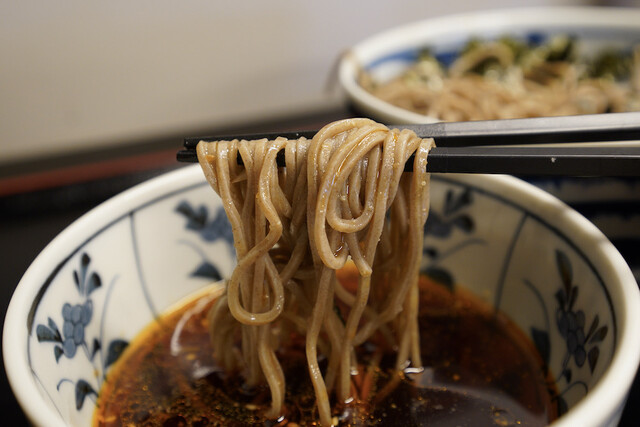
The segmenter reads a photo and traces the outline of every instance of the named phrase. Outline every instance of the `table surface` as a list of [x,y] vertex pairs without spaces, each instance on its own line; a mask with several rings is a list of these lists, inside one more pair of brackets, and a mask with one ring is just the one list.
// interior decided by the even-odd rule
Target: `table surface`
[[[181,136],[176,135],[160,141],[136,141],[124,148],[80,153],[55,159],[39,159],[17,165],[4,165],[0,170],[0,245],[3,255],[0,260],[0,326],[4,326],[4,318],[10,298],[23,273],[41,250],[60,232],[80,216],[103,201],[132,186],[170,170],[180,167],[175,161],[175,153],[181,146]],[[247,125],[240,129],[197,129],[191,135],[246,133],[280,130],[314,129],[332,120],[352,116],[354,112],[345,106],[345,110],[325,111],[316,114],[279,121]],[[27,422],[10,389],[4,369],[0,369],[0,402],[4,424],[23,425]],[[636,426],[640,417],[640,380],[637,376],[620,426]]]

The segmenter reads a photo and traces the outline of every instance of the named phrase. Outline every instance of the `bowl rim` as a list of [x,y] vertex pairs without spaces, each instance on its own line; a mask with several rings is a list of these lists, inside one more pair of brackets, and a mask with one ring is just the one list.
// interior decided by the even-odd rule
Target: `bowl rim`
[[424,46],[427,41],[434,42],[435,38],[444,35],[461,35],[473,32],[492,31],[499,27],[511,28],[522,26],[553,28],[558,27],[605,29],[612,27],[636,31],[640,37],[640,8],[585,6],[541,6],[539,7],[516,7],[491,9],[484,11],[461,13],[420,20],[397,26],[375,34],[360,41],[347,50],[339,59],[337,76],[339,84],[350,100],[359,108],[366,112],[373,112],[376,119],[397,124],[438,122],[438,118],[413,112],[386,102],[371,94],[359,85],[356,78],[361,63],[366,64],[370,61],[395,51]]
[[[111,224],[135,209],[143,207],[157,199],[176,192],[184,191],[193,186],[206,185],[204,177],[198,165],[192,165],[157,176],[124,191],[98,205],[84,214],[74,221],[45,246],[32,262],[18,283],[9,303],[3,328],[2,347],[5,371],[12,390],[27,418],[35,425],[63,427],[67,425],[59,414],[43,398],[29,366],[28,345],[29,331],[26,325],[33,302],[43,290],[43,284],[50,272],[55,271],[60,262],[60,253],[68,254],[81,242],[85,242]],[[26,335],[23,328],[27,329]]]
[[[620,314],[618,325],[619,333],[618,348],[607,370],[585,398],[572,407],[568,415],[555,421],[553,426],[586,425],[600,425],[617,410],[622,408],[640,360],[640,305],[640,292],[629,267],[610,241],[590,222],[580,214],[550,194],[519,179],[509,176],[459,174],[456,179],[493,193],[499,188],[501,196],[524,206],[523,198],[531,199],[526,208],[543,218],[551,218],[566,235],[575,241],[607,282],[618,286],[621,290],[613,296],[612,302]],[[132,187],[97,206],[72,223],[50,242],[33,261],[16,287],[7,311],[3,333],[3,353],[6,373],[13,392],[26,415],[36,425],[65,425],[59,414],[43,399],[28,364],[27,343],[29,336],[23,329],[33,301],[41,289],[43,281],[59,262],[59,253],[67,254],[69,249],[120,217],[161,197],[207,183],[198,164],[164,174]],[[606,413],[599,408],[611,408]],[[594,243],[584,245],[580,241]]]

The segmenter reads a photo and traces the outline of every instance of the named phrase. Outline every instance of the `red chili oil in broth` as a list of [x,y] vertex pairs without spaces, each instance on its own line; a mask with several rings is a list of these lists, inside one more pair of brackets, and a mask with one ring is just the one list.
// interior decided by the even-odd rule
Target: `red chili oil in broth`
[[[424,371],[420,374],[399,373],[394,370],[395,355],[370,342],[358,349],[358,373],[352,376],[353,402],[333,405],[334,420],[340,425],[518,426],[544,426],[557,417],[557,408],[551,396],[555,391],[549,376],[543,372],[542,361],[530,340],[508,319],[465,291],[453,292],[421,276],[420,325]],[[315,397],[307,369],[303,337],[293,337],[287,347],[277,351],[287,380],[284,416],[278,420],[268,420],[261,415],[269,404],[270,394],[267,386],[248,389],[239,373],[226,373],[213,361],[206,316],[209,305],[195,299],[168,313],[145,329],[131,344],[109,374],[100,395],[93,422],[96,426],[160,425],[167,426],[248,425],[271,426],[317,425]],[[349,270],[340,272],[339,277],[346,287],[355,287],[356,274]],[[380,364],[371,364],[376,356]]]

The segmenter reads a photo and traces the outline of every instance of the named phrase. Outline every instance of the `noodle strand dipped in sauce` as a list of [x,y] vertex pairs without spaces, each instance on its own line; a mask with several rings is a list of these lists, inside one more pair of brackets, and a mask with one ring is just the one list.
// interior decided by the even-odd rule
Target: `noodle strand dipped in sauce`
[[[221,197],[232,226],[238,259],[238,263],[228,283],[225,297],[220,299],[210,311],[210,330],[215,352],[237,347],[243,358],[215,354],[225,370],[242,372],[251,387],[265,381],[269,386],[273,403],[266,416],[276,418],[282,414],[285,380],[276,351],[293,331],[306,336],[306,353],[309,374],[316,394],[321,425],[332,425],[330,393],[335,390],[338,402],[346,402],[351,398],[350,377],[357,365],[354,346],[363,343],[383,326],[397,332],[388,336],[392,347],[399,346],[397,367],[405,366],[408,360],[415,368],[420,368],[419,337],[417,330],[416,292],[424,226],[428,211],[428,175],[426,171],[427,154],[434,141],[418,138],[413,132],[393,130],[367,119],[347,119],[327,125],[311,140],[220,141],[198,144],[198,156],[208,180]],[[343,267],[350,257],[359,271],[358,285],[354,292],[345,291],[336,279],[335,271]],[[336,299],[349,306],[343,320],[333,307]],[[404,164],[415,153],[414,174],[403,174]],[[285,149],[286,168],[277,168],[276,153]],[[328,366],[323,376],[318,357],[328,358]],[[396,278],[394,285],[388,286],[387,276]],[[238,165],[237,154],[242,158],[243,167]]]
[[[313,139],[201,142],[197,147],[199,162],[212,188],[220,195],[232,229],[238,262],[229,280],[206,298],[196,298],[144,333],[140,346],[132,345],[118,363],[100,396],[95,423],[102,426],[132,423],[214,425],[358,425],[390,422],[415,423],[464,420],[454,413],[459,407],[462,417],[492,425],[544,425],[555,417],[547,375],[532,344],[508,320],[470,297],[450,291],[419,276],[425,224],[429,206],[428,154],[434,140],[418,138],[412,131],[391,129],[367,119],[348,119],[326,125]],[[404,163],[414,154],[413,173],[404,173]],[[180,352],[167,351],[167,342],[182,342]],[[278,168],[275,156],[283,150],[286,167]],[[128,367],[141,375],[125,375]],[[450,414],[442,418],[445,406]]]

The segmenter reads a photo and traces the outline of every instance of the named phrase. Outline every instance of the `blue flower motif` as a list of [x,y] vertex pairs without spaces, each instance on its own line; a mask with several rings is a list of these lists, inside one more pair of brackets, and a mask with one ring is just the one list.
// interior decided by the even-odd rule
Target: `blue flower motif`
[[[561,366],[561,370],[557,379],[564,378],[567,384],[566,388],[559,392],[553,387],[548,388],[557,404],[559,416],[568,410],[568,406],[563,396],[567,391],[577,386],[588,392],[588,385],[583,381],[572,380],[572,370],[570,364],[572,358],[578,369],[587,363],[592,374],[598,362],[600,352],[599,345],[608,334],[608,325],[601,326],[599,316],[595,315],[586,333],[585,328],[587,324],[585,311],[576,307],[580,288],[574,283],[573,270],[569,257],[562,250],[556,250],[555,255],[556,265],[561,281],[561,286],[555,294],[557,305],[554,315],[544,317],[554,317],[556,327],[565,344],[565,354]],[[533,341],[543,360],[545,371],[548,371],[551,351],[550,328],[551,320],[547,319],[547,330],[532,327],[530,332]],[[525,280],[525,284],[534,292],[545,313],[547,313],[547,309],[539,292],[533,283]]]
[[471,233],[474,228],[474,221],[469,215],[460,211],[472,204],[473,200],[470,188],[464,190],[456,195],[452,190],[448,190],[446,194],[444,207],[441,213],[432,210],[429,214],[425,228],[425,236],[428,235],[438,238],[446,238],[450,236],[454,229],[459,229],[466,233]]
[[75,354],[77,347],[85,343],[84,327],[88,325],[91,319],[93,308],[92,300],[88,300],[83,304],[77,304],[73,306],[69,303],[65,303],[62,310],[63,322],[63,335],[64,339],[62,343],[63,350],[66,357],[72,358]]
[[[473,203],[472,193],[468,187],[462,191],[457,193],[450,189],[446,192],[443,210],[439,212],[432,209],[429,214],[425,227],[424,235],[433,239],[444,240],[450,238],[454,230],[459,230],[469,235],[475,230],[475,221],[464,210]],[[449,270],[437,265],[439,262],[467,246],[477,244],[483,244],[484,240],[470,237],[444,252],[432,245],[426,244],[423,250],[424,258],[432,260],[427,267],[422,269],[420,273],[426,275],[452,290],[455,285],[455,280],[453,275]]]
[[564,252],[556,249],[556,262],[563,286],[555,294],[558,305],[556,312],[556,323],[561,336],[565,339],[567,353],[562,374],[570,381],[571,371],[568,367],[569,360],[572,356],[578,367],[582,367],[587,360],[592,373],[595,369],[599,355],[599,349],[598,345],[607,335],[609,329],[606,325],[599,327],[599,318],[596,314],[586,334],[585,332],[586,320],[584,311],[575,308],[579,287],[573,283],[573,272],[570,260]]
[[80,260],[80,268],[73,272],[74,283],[81,296],[86,300],[82,303],[73,305],[69,303],[65,303],[62,308],[63,327],[61,334],[53,318],[48,318],[48,325],[39,324],[36,329],[36,335],[39,342],[53,342],[57,343],[54,347],[54,354],[57,362],[62,355],[71,359],[76,355],[77,348],[82,346],[87,347],[85,339],[85,327],[92,321],[93,303],[89,296],[103,285],[99,274],[95,272],[89,272],[89,267],[91,260],[87,253],[83,253]]
[[[83,253],[80,258],[80,265],[78,269],[73,271],[73,278],[76,289],[84,301],[76,304],[64,303],[61,310],[63,322],[61,332],[56,323],[50,316],[47,320],[47,324],[39,324],[36,328],[36,335],[38,342],[51,342],[55,343],[53,351],[57,363],[62,356],[72,360],[76,355],[78,348],[82,348],[88,359],[93,363],[97,353],[102,351],[101,339],[93,338],[91,351],[86,340],[85,329],[92,321],[94,308],[90,295],[102,287],[101,276],[96,272],[91,272],[89,268],[91,259],[87,253]],[[79,411],[84,403],[85,398],[89,396],[96,397],[97,393],[95,388],[87,381],[81,378],[76,381],[64,378],[59,381],[57,387],[58,391],[64,383],[74,383],[76,407]],[[125,340],[115,339],[109,345],[101,368],[104,373],[108,367],[118,359],[128,344]],[[97,390],[101,382],[99,377]]]
[[208,209],[204,204],[194,209],[188,201],[181,201],[178,205],[175,210],[187,219],[186,228],[197,232],[204,241],[212,242],[223,238],[229,245],[233,245],[233,235],[231,230],[231,226],[228,220],[225,212],[222,207],[218,208],[213,219],[209,220],[209,214]]
[[[181,201],[174,210],[187,219],[186,226],[187,229],[197,232],[201,239],[208,243],[211,243],[221,239],[226,242],[232,256],[234,255],[233,244],[233,236],[230,224],[223,208],[218,208],[213,219],[209,219],[209,213],[208,209],[205,205],[201,205],[195,208],[187,201]],[[193,243],[185,240],[180,240],[179,243],[186,245],[196,252],[201,259],[200,264],[191,272],[191,277],[198,277],[216,281],[222,280],[222,276],[215,264],[208,259],[206,252]]]

